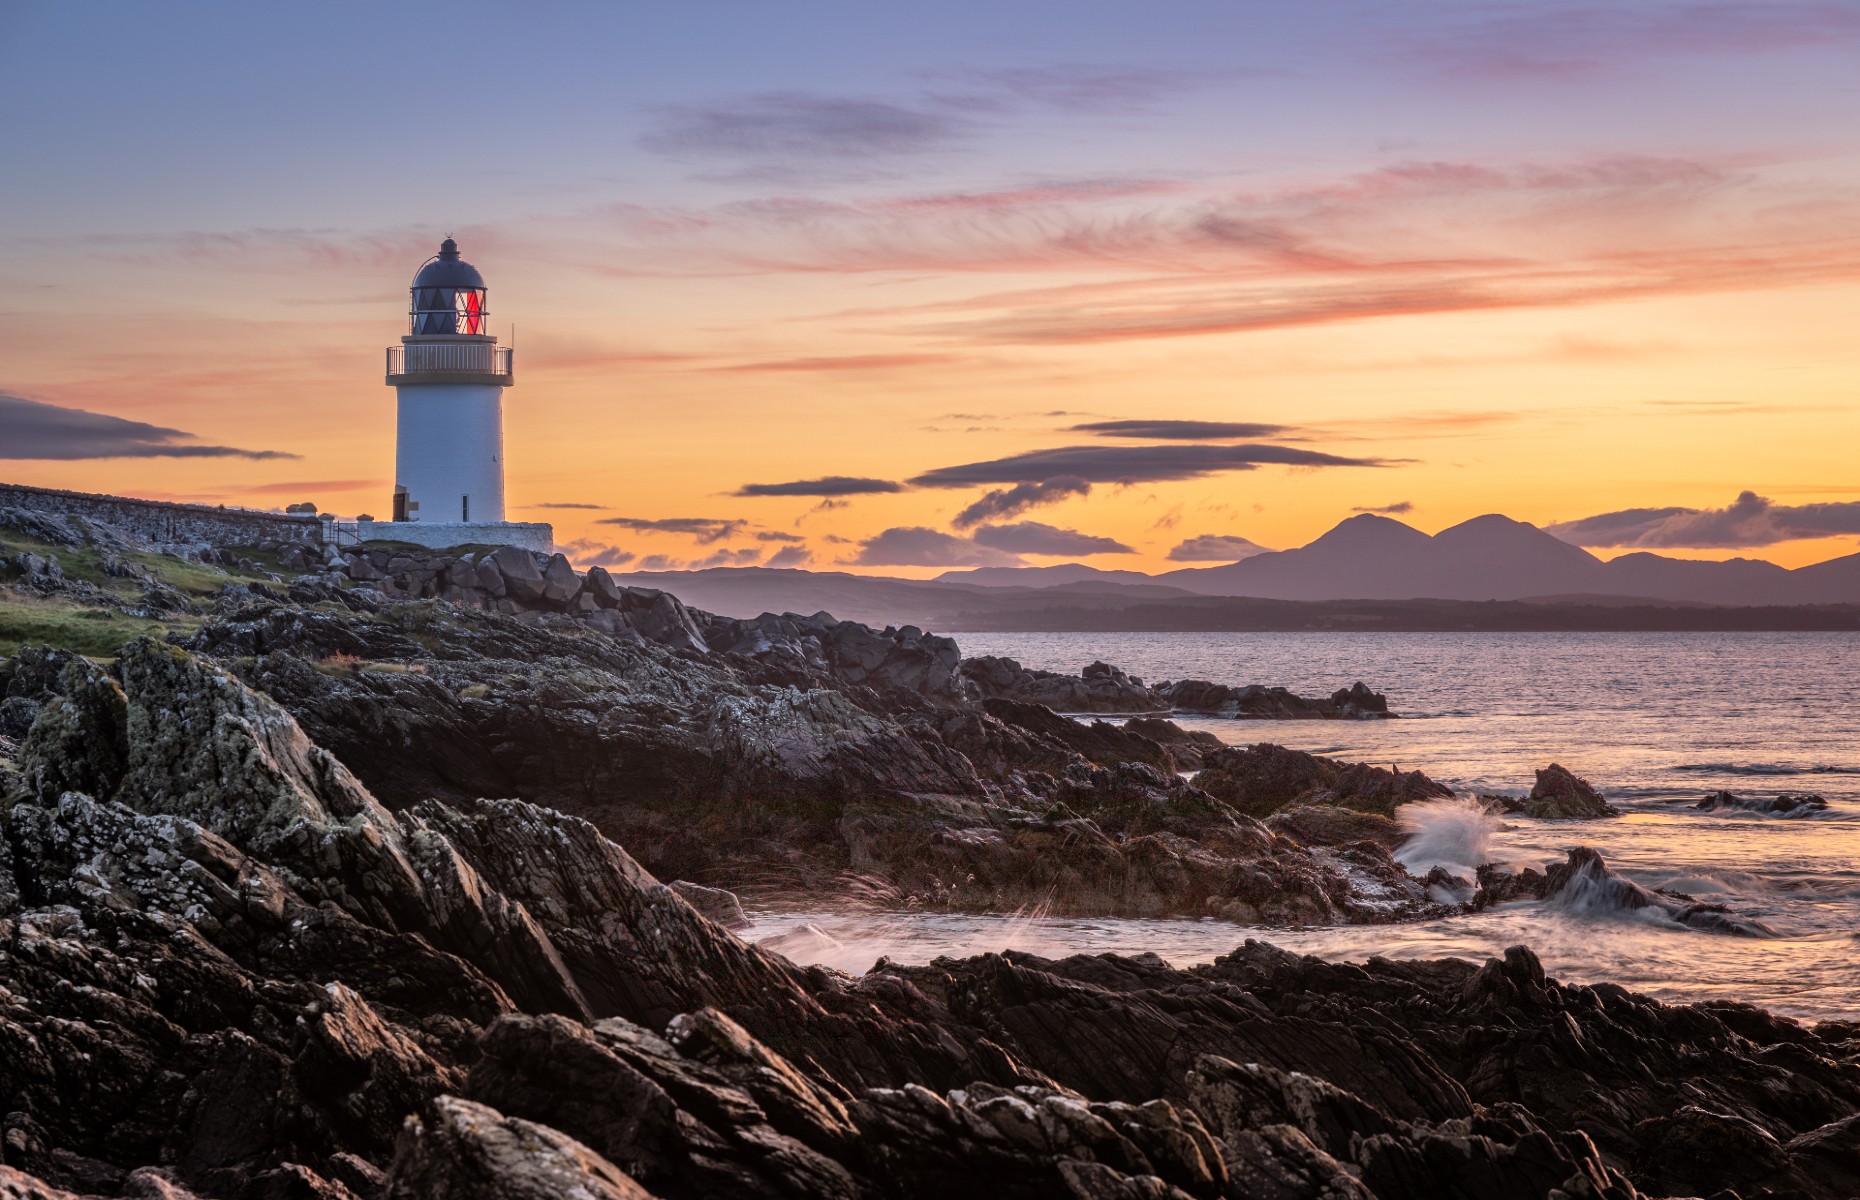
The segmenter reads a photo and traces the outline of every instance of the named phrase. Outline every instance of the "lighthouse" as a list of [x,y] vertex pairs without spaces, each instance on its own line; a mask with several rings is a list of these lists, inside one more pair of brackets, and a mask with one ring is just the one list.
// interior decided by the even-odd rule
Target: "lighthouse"
[[514,544],[547,551],[552,548],[552,527],[541,523],[514,523],[505,521],[503,392],[514,384],[513,348],[500,346],[489,325],[488,288],[480,271],[461,257],[457,243],[449,236],[415,274],[410,287],[408,333],[387,350],[386,381],[397,393],[395,481],[391,522],[362,522],[365,540],[401,540],[435,548],[474,544]]

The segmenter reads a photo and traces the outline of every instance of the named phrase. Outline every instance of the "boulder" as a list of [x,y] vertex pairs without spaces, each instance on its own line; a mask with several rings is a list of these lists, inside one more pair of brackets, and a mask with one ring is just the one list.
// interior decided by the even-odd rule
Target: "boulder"
[[1530,794],[1522,800],[1501,798],[1500,803],[1505,811],[1539,819],[1591,819],[1619,815],[1590,784],[1556,763],[1536,772],[1536,781]]
[[681,880],[674,880],[666,886],[705,917],[724,928],[734,931],[748,927],[751,923],[738,897],[733,893],[723,889],[708,887]]
[[1790,817],[1810,816],[1827,812],[1830,806],[1821,795],[1784,793],[1773,797],[1742,797],[1728,791],[1719,791],[1706,796],[1693,807],[1698,810],[1711,812],[1726,811]]
[[586,593],[592,596],[600,607],[608,609],[618,608],[621,603],[621,589],[604,567],[594,566],[587,572],[584,585]]
[[[502,595],[520,605],[534,604],[542,600],[545,593],[544,577],[532,553],[515,546],[501,546],[492,552],[488,561],[494,564],[502,580],[504,588]],[[499,594],[495,588],[488,588],[494,596]]]
[[622,1200],[653,1200],[650,1194],[612,1163],[568,1136],[548,1127],[504,1115],[489,1107],[451,1096],[439,1097],[429,1121],[409,1119],[395,1156],[385,1200]]
[[564,555],[558,553],[551,556],[542,572],[543,584],[543,599],[546,603],[559,607],[565,607],[581,590],[582,581]]

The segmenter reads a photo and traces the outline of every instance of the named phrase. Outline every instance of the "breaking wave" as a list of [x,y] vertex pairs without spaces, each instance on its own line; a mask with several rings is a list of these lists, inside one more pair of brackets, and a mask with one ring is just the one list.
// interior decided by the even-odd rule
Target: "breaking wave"
[[1395,859],[1411,873],[1422,876],[1438,865],[1457,875],[1471,877],[1479,867],[1490,861],[1489,848],[1492,836],[1499,829],[1499,819],[1477,802],[1461,799],[1441,799],[1402,805],[1396,812],[1397,821],[1410,836],[1394,853]]

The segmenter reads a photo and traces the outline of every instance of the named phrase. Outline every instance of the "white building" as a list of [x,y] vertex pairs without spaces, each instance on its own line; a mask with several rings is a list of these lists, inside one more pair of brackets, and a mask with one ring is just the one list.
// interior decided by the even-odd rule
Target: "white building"
[[456,243],[449,237],[413,277],[408,334],[387,351],[386,382],[397,391],[396,481],[390,522],[364,521],[359,531],[363,540],[399,540],[436,548],[478,544],[511,544],[548,552],[554,545],[551,525],[505,521],[502,395],[513,382],[513,348],[499,346],[489,327],[488,289],[479,271],[461,258]]

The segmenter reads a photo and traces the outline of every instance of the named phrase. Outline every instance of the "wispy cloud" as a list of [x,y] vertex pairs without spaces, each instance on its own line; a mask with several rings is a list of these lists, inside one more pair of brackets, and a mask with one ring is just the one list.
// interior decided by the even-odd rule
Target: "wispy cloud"
[[40,402],[0,392],[0,459],[61,461],[122,458],[236,458],[261,461],[298,459],[299,454],[197,443],[192,433],[114,416]]
[[1015,566],[1025,564],[1017,555],[977,544],[969,539],[925,527],[893,527],[861,542],[850,564],[864,566],[916,566],[939,567]]
[[1134,549],[1112,538],[1097,536],[1038,522],[981,525],[970,537],[978,545],[1017,554],[1044,556],[1082,556],[1135,553]]
[[1547,531],[1564,540],[1580,546],[1650,549],[1679,548],[1716,549],[1761,547],[1794,540],[1860,534],[1860,502],[1835,502],[1782,506],[1751,491],[1743,491],[1731,505],[1718,509],[1671,507],[1621,510],[1548,526]]
[[948,111],[880,98],[835,96],[792,91],[766,93],[703,104],[661,106],[654,111],[654,124],[639,140],[644,149],[679,161],[732,163],[735,177],[790,179],[826,176],[864,178],[880,173],[881,165],[950,147],[971,132],[971,121]]
[[957,360],[957,356],[939,353],[902,353],[808,357],[722,365],[710,369],[718,372],[758,374],[853,372],[885,371],[946,364]]
[[1070,426],[1072,432],[1088,432],[1107,437],[1149,440],[1210,441],[1228,439],[1239,440],[1280,436],[1292,432],[1288,427],[1274,424],[1193,420],[1138,419],[1101,421]]
[[1186,539],[1172,548],[1166,556],[1173,561],[1199,562],[1206,561],[1232,562],[1272,551],[1241,536],[1205,534]]
[[639,532],[684,535],[694,537],[700,545],[714,544],[736,535],[748,527],[749,522],[742,519],[704,518],[674,518],[646,519],[627,517],[601,518],[597,524],[618,526]]
[[741,486],[732,495],[745,498],[762,497],[843,497],[853,495],[888,494],[905,491],[903,485],[893,481],[861,477],[830,476],[817,479],[765,484],[754,483]]
[[1038,507],[1054,504],[1076,496],[1088,495],[1092,489],[1091,482],[1076,476],[1059,476],[1034,482],[1019,483],[1010,488],[989,491],[958,513],[952,523],[958,529],[969,528],[987,520],[1009,518]]
[[1379,467],[1391,465],[1384,459],[1346,457],[1301,448],[1262,444],[1229,445],[1079,446],[1039,450],[995,460],[934,469],[912,479],[911,483],[922,487],[945,488],[1048,480],[1065,476],[1095,483],[1170,481],[1196,478],[1220,472],[1250,470],[1268,464],[1302,467]]
[[1378,506],[1354,506],[1352,512],[1391,516],[1401,515],[1411,512],[1415,506],[1408,501],[1400,501]]
[[637,556],[633,553],[609,544],[590,539],[576,539],[560,545],[559,549],[574,563],[584,568],[599,566],[606,568],[617,568],[626,566],[634,561]]
[[1125,64],[1065,62],[1050,65],[929,72],[923,76],[932,86],[935,101],[959,109],[994,112],[1034,106],[1070,113],[1128,113],[1153,111],[1163,99],[1233,75],[1237,72],[1162,68]]
[[795,569],[807,567],[813,560],[813,553],[806,546],[793,545],[784,547],[773,554],[762,564],[766,567],[780,569]]
[[1764,3],[1638,3],[1626,5],[1552,5],[1475,9],[1473,19],[1424,34],[1386,43],[1384,49],[1432,74],[1491,79],[1558,78],[1587,75],[1623,67],[1640,67],[1661,56],[1743,56],[1812,47],[1840,47],[1860,41],[1860,10],[1848,3],[1771,1]]

